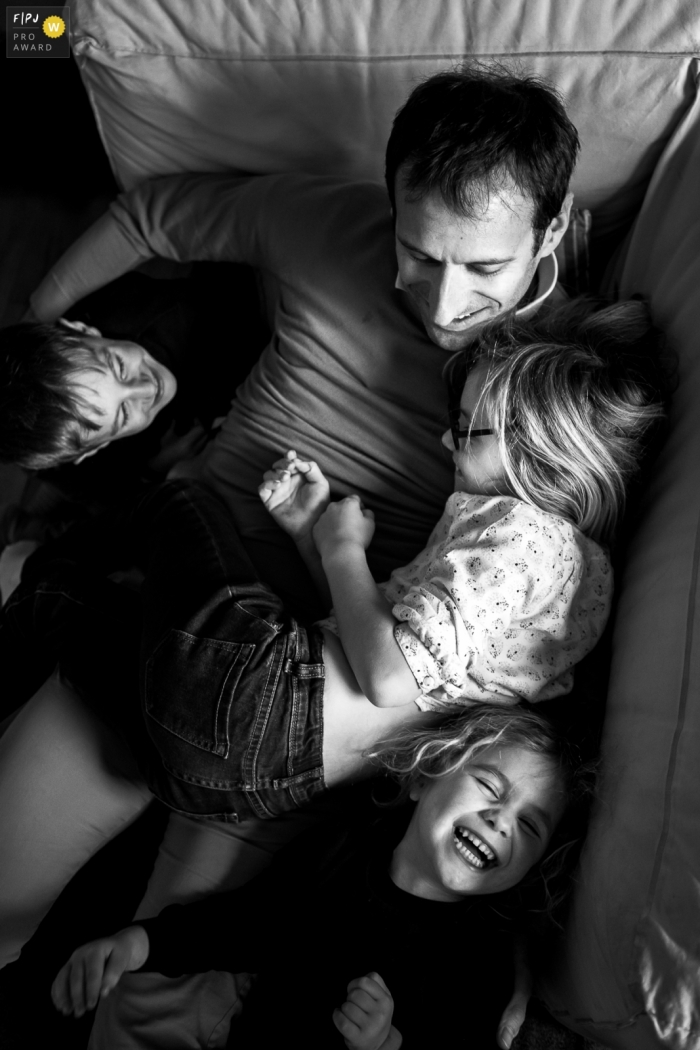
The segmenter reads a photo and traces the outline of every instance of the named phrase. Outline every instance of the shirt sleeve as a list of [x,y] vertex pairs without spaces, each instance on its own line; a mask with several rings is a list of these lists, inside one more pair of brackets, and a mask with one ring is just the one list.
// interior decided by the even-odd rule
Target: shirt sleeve
[[[147,180],[113,200],[108,210],[60,257],[30,298],[35,314],[42,320],[52,320],[78,300],[155,256],[178,262],[203,261],[226,261],[246,263],[261,268],[275,265],[274,253],[282,242],[274,236],[277,228],[298,221],[301,228],[308,230],[310,219],[304,210],[304,189],[310,179],[300,175],[256,176],[237,177],[229,174],[183,174]],[[301,189],[300,201],[295,197],[295,207],[290,207],[290,195]]]
[[611,567],[603,550],[563,520],[532,514],[529,507],[523,514],[517,510],[484,530],[475,544],[471,534],[467,544],[457,525],[450,539],[449,550],[431,561],[428,581],[408,590],[392,608],[399,622],[394,633],[424,695],[416,703],[425,710],[473,701],[512,703],[549,699],[571,690],[573,666],[592,648],[602,632],[609,613],[612,585]]
[[227,970],[231,972],[262,972],[288,953],[290,933],[298,919],[307,934],[322,920],[324,901],[333,897],[336,880],[356,881],[355,869],[362,865],[368,826],[374,814],[373,803],[368,813],[361,798],[353,802],[358,811],[350,819],[341,815],[337,821],[310,828],[280,850],[268,868],[240,887],[226,892],[214,894],[192,903],[169,905],[156,918],[140,921],[149,938],[149,955],[141,971],[159,973],[171,977],[214,970]]
[[260,263],[256,233],[257,221],[267,188],[278,180],[264,177],[234,177],[230,175],[186,174],[149,180],[117,198],[110,207],[111,216],[123,239],[141,259],[155,255],[180,262],[203,260]]

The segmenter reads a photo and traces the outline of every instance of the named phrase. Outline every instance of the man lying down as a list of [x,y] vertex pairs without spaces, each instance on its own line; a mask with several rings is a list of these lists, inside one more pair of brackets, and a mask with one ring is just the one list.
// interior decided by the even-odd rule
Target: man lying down
[[[377,516],[371,568],[381,580],[421,550],[452,486],[452,462],[439,451],[445,416],[442,369],[450,353],[469,344],[484,323],[512,310],[526,317],[560,296],[554,251],[566,229],[571,201],[568,186],[578,147],[577,135],[554,92],[537,81],[485,69],[437,75],[416,89],[397,116],[387,150],[388,202],[379,187],[301,175],[237,178],[215,175],[174,176],[148,183],[122,196],[59,262],[31,299],[39,321],[54,322],[78,299],[151,257],[247,262],[264,273],[266,311],[275,335],[239,391],[222,429],[192,470],[225,499],[257,571],[291,607],[319,614],[314,587],[293,545],[269,517],[256,495],[261,475],[289,447],[318,461],[336,497],[356,491]],[[76,333],[56,395],[69,405],[63,429],[47,453],[75,461],[150,423],[171,389],[137,346],[130,356],[86,333]],[[229,974],[189,978],[126,977],[98,1009],[91,1047],[224,1046],[236,985]],[[298,828],[288,821],[213,827],[174,815],[138,917],[146,919],[172,903],[231,888],[253,875]],[[1,828],[0,866],[19,897],[9,907],[16,913],[33,896],[26,931],[13,934],[16,954],[63,885],[34,888],[14,870],[12,832]],[[0,761],[30,735],[43,736],[41,698],[31,701],[15,721],[13,739],[0,741]],[[506,1012],[506,1028],[517,1029],[523,1017],[520,1005]],[[64,697],[73,718],[93,718]],[[518,117],[508,125],[500,120],[505,106]],[[132,811],[149,800],[129,798]],[[67,867],[55,867],[64,882]]]

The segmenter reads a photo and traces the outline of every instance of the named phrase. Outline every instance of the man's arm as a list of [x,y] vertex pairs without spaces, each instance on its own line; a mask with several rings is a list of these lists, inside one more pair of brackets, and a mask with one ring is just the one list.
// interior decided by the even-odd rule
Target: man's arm
[[150,180],[119,196],[105,213],[60,258],[30,297],[31,309],[26,319],[51,321],[62,315],[78,300],[155,256],[181,262],[201,260],[246,262],[259,265],[255,227],[256,199],[264,189],[259,182],[265,177],[239,178],[228,175],[194,175],[186,174]]

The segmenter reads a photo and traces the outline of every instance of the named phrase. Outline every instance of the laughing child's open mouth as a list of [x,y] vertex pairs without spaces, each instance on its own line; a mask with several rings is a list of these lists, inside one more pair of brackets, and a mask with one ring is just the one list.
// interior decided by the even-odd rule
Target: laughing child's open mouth
[[467,828],[460,826],[454,826],[454,834],[457,851],[471,864],[480,869],[495,867],[498,863],[497,857],[493,850],[482,840]]

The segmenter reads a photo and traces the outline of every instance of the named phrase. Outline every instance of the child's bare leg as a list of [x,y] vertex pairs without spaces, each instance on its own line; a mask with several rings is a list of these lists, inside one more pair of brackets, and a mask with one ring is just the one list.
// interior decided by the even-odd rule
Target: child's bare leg
[[68,881],[100,847],[134,821],[150,803],[152,796],[141,779],[130,752],[113,731],[98,720],[68,685],[54,674],[8,724],[0,740],[0,967],[14,961]]

